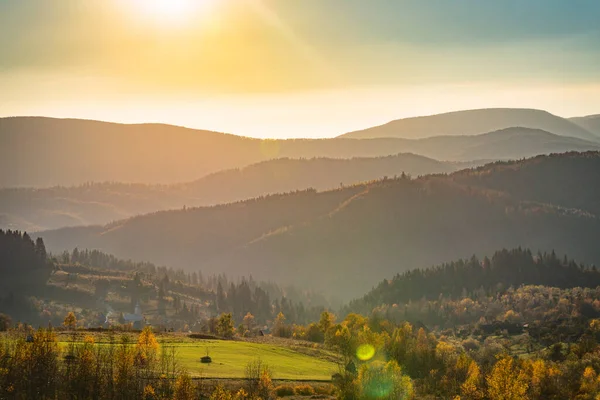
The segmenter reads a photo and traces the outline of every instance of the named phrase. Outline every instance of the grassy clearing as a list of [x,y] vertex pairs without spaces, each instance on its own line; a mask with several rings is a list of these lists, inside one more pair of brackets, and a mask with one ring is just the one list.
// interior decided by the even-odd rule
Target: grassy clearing
[[[244,378],[246,365],[254,359],[259,358],[270,367],[274,379],[299,380],[330,380],[333,373],[337,372],[337,367],[334,363],[307,355],[282,346],[246,342],[209,340],[198,340],[193,343],[173,343],[177,350],[178,360],[182,366],[196,376],[230,378]],[[206,354],[207,349],[213,361],[211,364],[200,364],[199,359]]]
[[[245,341],[236,341],[193,339],[177,334],[161,334],[156,336],[163,347],[175,347],[178,365],[184,368],[194,377],[238,379],[245,377],[245,368],[248,363],[259,358],[270,367],[274,379],[298,381],[329,381],[332,374],[338,371],[337,365],[331,361],[332,357],[327,352],[309,349],[301,349],[291,341],[278,341],[274,343],[260,343]],[[78,332],[73,338],[68,334],[59,334],[59,341],[62,347],[72,340],[78,342],[82,340],[84,335],[89,333]],[[107,335],[95,333],[96,343],[107,343]],[[213,362],[209,364],[202,364],[199,359],[207,354],[207,350]],[[137,339],[135,335],[131,335],[131,342],[135,343]]]

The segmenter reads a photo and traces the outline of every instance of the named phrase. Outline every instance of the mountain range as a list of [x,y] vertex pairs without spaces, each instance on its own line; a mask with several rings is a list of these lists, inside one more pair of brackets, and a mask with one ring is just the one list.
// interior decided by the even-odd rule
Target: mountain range
[[582,127],[588,131],[597,134],[595,135],[600,135],[600,114],[595,115],[591,115],[582,117],[576,117],[568,119],[573,122]]
[[232,169],[210,174],[192,182],[167,185],[109,183],[97,183],[68,187],[34,188],[14,188],[0,189],[0,228],[33,231],[79,225],[104,224],[136,215],[162,210],[233,202],[265,195],[312,188],[324,190],[355,183],[400,175],[404,173],[414,176],[436,173],[447,173],[480,163],[462,163],[442,162],[412,154],[400,154],[392,156],[373,158],[333,159],[327,158],[299,159],[281,158],[262,162],[239,169]]
[[[39,233],[53,253],[76,247],[98,249],[118,256],[211,273],[225,272],[231,275],[251,275],[255,278],[283,283],[293,282],[307,288],[324,290],[342,299],[349,299],[363,293],[381,279],[415,267],[422,267],[476,254],[490,254],[497,249],[522,246],[537,250],[571,254],[581,262],[598,263],[600,253],[596,241],[600,234],[597,186],[600,176],[600,152],[587,152],[535,157],[527,160],[494,163],[467,171],[461,171],[448,175],[433,175],[412,179],[402,177],[352,185],[321,192],[310,190],[267,196],[230,204],[159,212],[135,217],[102,226],[67,228]],[[546,182],[540,189],[534,182]]]
[[570,120],[554,115],[542,110],[528,109],[495,108],[489,109],[465,110],[434,115],[408,118],[395,120],[383,125],[348,133],[340,137],[362,139],[389,137],[396,137],[417,139],[436,136],[474,135],[514,127],[519,127],[539,129],[559,135],[575,137],[582,139],[596,141],[600,141],[600,132],[595,128],[588,125],[585,119],[574,118]]
[[[461,118],[464,124],[452,131],[439,132],[432,128],[428,131],[433,134],[462,132],[460,136],[440,136],[417,139],[390,137],[375,137],[379,128],[373,128],[373,139],[353,139],[347,137],[327,139],[260,140],[227,134],[159,124],[140,124],[128,125],[95,121],[33,117],[0,118],[0,187],[40,187],[80,185],[89,182],[108,182],[162,184],[193,181],[209,174],[276,158],[323,158],[379,157],[409,152],[439,160],[454,161],[492,160],[518,158],[554,152],[600,150],[600,141],[594,141],[597,137],[572,122],[535,110],[511,110],[518,114],[530,115],[529,120],[539,119],[537,126],[524,128],[510,125],[519,121],[508,117],[504,123],[482,125],[474,122],[490,119],[496,121],[497,110],[479,110],[471,123],[468,118]],[[434,127],[441,116],[423,117],[418,121],[432,121],[430,125]],[[423,132],[413,134],[407,137],[424,137]],[[553,129],[557,126],[566,126],[570,129]]]

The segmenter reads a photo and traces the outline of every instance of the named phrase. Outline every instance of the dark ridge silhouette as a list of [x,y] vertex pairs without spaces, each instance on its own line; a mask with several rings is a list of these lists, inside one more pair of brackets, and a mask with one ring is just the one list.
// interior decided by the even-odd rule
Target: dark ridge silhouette
[[[145,124],[129,125],[83,120],[66,120],[37,117],[0,118],[0,187],[38,187],[79,185],[88,182],[107,182],[169,184],[194,180],[211,173],[233,168],[240,168],[259,162],[276,158],[305,158],[322,157],[333,158],[378,157],[410,152],[439,160],[466,161],[486,159],[494,160],[526,157],[553,152],[596,150],[600,148],[600,144],[565,136],[553,135],[545,131],[516,128],[475,136],[440,137],[417,140],[390,138],[363,140],[342,138],[330,139],[261,140],[220,133],[159,124]],[[59,221],[79,224],[78,218],[68,214],[60,217]]]
[[587,140],[600,141],[600,132],[591,132],[585,128],[575,123],[542,110],[528,109],[492,108],[490,109],[482,109],[459,111],[428,116],[417,117],[395,120],[383,125],[352,132],[343,135],[340,137],[364,139],[372,138],[393,137],[416,139],[444,135],[474,135],[514,127],[523,127],[544,130],[558,135],[574,137]]
[[[495,249],[522,246],[530,249],[568,254],[585,263],[597,263],[600,257],[597,239],[600,234],[600,220],[595,212],[597,178],[593,175],[574,176],[598,164],[599,152],[549,156],[509,163],[517,174],[529,175],[528,164],[547,164],[547,168],[540,168],[536,178],[553,182],[557,192],[532,193],[488,188],[485,182],[480,186],[472,175],[488,170],[484,175],[503,174],[499,163],[463,174],[428,176],[413,180],[407,178],[387,179],[321,192],[310,190],[258,198],[231,204],[149,214],[102,226],[55,230],[41,233],[48,247],[54,251],[76,247],[102,250],[123,258],[145,260],[190,270],[199,269],[204,273],[223,272],[233,276],[251,275],[257,278],[322,290],[347,300],[357,296],[385,277],[405,270],[469,256],[491,254]],[[574,203],[562,202],[557,193],[570,190],[570,177],[579,182],[588,181],[579,191],[579,208],[573,208]],[[516,177],[515,181],[527,181],[528,177]],[[571,171],[562,176],[559,170]],[[556,160],[563,160],[557,168]]]

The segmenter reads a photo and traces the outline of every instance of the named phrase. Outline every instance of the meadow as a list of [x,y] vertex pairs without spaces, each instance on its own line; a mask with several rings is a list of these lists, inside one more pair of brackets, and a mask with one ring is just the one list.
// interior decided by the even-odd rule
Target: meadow
[[[157,338],[163,350],[167,350],[171,347],[175,349],[176,358],[178,366],[188,371],[191,376],[197,378],[210,378],[233,379],[245,378],[246,366],[251,362],[259,359],[271,369],[273,379],[296,381],[330,381],[332,374],[338,372],[338,366],[334,361],[334,357],[331,353],[319,348],[299,346],[298,341],[286,340],[267,341],[260,343],[253,341],[223,340],[211,339],[193,339],[181,334],[158,334]],[[73,335],[65,332],[59,335],[58,339],[61,347],[66,348],[69,342],[79,342],[83,339],[81,331]],[[96,341],[100,346],[109,340],[106,334],[92,333]],[[200,363],[200,358],[208,354],[212,360],[210,364]],[[135,336],[131,336],[131,342],[135,343]]]

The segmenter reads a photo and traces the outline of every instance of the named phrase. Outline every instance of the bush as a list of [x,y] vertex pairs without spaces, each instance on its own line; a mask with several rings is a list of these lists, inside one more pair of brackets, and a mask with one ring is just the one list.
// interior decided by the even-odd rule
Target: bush
[[476,351],[479,349],[480,345],[478,341],[472,338],[468,338],[464,340],[463,339],[462,344],[463,348],[467,351]]
[[335,387],[334,386],[330,384],[325,384],[327,385],[321,385],[314,387],[314,390],[315,394],[321,395],[325,395],[329,396],[333,395],[335,391]]
[[246,382],[248,394],[252,397],[260,397],[266,399],[270,398],[270,394],[273,389],[271,374],[269,367],[259,359],[255,359],[246,365]]
[[294,388],[290,385],[283,384],[283,385],[278,386],[274,389],[277,396],[277,397],[281,397],[292,396],[295,394]]
[[213,340],[218,339],[218,337],[214,335],[209,334],[195,333],[193,334],[189,334],[188,337],[192,339],[196,339]]
[[324,341],[324,334],[320,329],[318,325],[314,323],[310,324],[306,332],[306,339],[309,341],[317,343],[323,343]]
[[313,387],[307,384],[303,384],[305,385],[299,385],[295,386],[294,391],[296,395],[307,396],[311,396],[315,394]]

